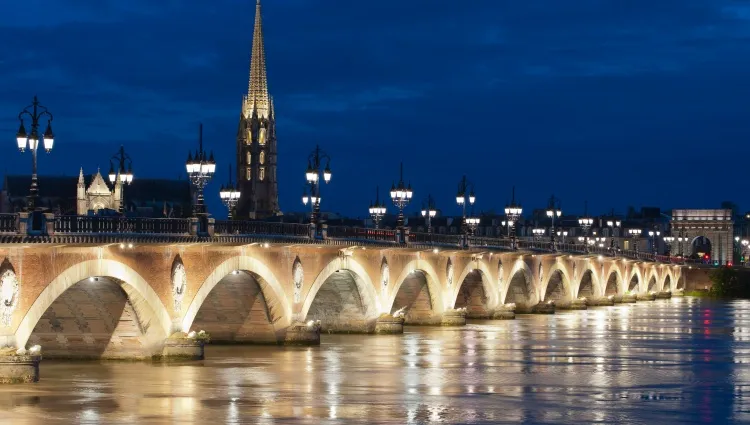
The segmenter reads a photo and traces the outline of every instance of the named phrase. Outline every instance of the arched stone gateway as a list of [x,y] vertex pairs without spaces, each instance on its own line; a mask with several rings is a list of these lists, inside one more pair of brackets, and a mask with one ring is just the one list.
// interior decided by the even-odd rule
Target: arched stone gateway
[[578,290],[577,298],[585,297],[587,298],[591,298],[595,296],[595,293],[593,279],[593,273],[590,269],[586,269],[581,278]]
[[414,270],[405,277],[399,287],[393,302],[390,312],[392,315],[402,310],[405,320],[405,324],[415,325],[439,323],[440,319],[435,313],[433,297],[428,280],[428,276],[423,270]]
[[491,314],[488,308],[488,304],[490,299],[485,289],[483,273],[478,269],[474,269],[465,276],[458,291],[455,303],[454,308],[466,308],[466,316],[469,318],[488,318]]
[[605,296],[612,296],[617,295],[620,293],[621,279],[619,275],[616,271],[612,271],[609,276],[606,285],[604,293]]
[[235,270],[220,280],[209,293],[201,305],[192,323],[192,330],[204,330],[210,334],[213,343],[277,343],[280,339],[274,326],[283,316],[283,312],[276,300],[269,301],[264,295],[263,289],[269,285],[258,275],[247,271]]
[[350,257],[344,256],[332,261],[319,273],[307,295],[299,317],[306,321],[313,320],[321,320],[321,331],[332,333],[368,333],[374,331],[375,321],[381,309],[380,302],[373,284],[364,268]]
[[40,344],[43,348],[45,357],[95,358],[144,358],[161,353],[165,338],[169,335],[171,327],[170,315],[150,285],[134,270],[122,263],[113,260],[100,259],[81,262],[68,268],[49,283],[27,311],[15,333],[15,346],[23,347],[29,344]]

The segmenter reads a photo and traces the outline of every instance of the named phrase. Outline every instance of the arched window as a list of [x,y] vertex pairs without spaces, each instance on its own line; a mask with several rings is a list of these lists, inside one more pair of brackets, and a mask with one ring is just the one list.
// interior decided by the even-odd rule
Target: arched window
[[246,154],[246,164],[249,165],[252,163],[251,154],[252,153],[248,151]]
[[246,170],[246,180],[251,180],[252,176],[252,171],[251,167],[247,167]]
[[260,153],[259,162],[261,165],[265,164],[265,151],[261,151]]
[[264,167],[260,167],[259,170],[259,179],[260,181],[264,181],[265,175],[265,169]]
[[258,134],[258,141],[259,145],[264,146],[266,143],[266,129],[264,128],[260,128]]

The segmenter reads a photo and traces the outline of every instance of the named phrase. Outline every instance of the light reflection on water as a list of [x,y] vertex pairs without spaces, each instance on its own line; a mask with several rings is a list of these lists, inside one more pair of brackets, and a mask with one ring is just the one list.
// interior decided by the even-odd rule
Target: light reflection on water
[[42,381],[33,385],[0,386],[0,423],[48,425],[55,422],[100,423],[347,423],[490,423],[507,422],[575,424],[596,422],[637,424],[750,422],[750,302],[722,303],[686,298],[554,314],[550,316],[521,316],[515,321],[475,321],[462,328],[411,327],[403,336],[345,335],[324,335],[320,348],[209,346],[204,363],[169,365],[136,363],[42,362]]

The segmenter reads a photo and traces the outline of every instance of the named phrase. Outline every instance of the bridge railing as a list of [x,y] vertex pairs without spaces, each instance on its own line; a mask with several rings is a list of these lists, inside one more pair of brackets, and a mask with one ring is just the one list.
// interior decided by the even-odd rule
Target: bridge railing
[[417,232],[413,233],[409,233],[409,237],[408,241],[409,243],[429,245],[448,246],[454,246],[458,247],[461,246],[463,236],[456,234],[446,234],[426,233]]
[[133,233],[138,234],[157,234],[188,235],[190,228],[190,219],[160,218],[137,218],[123,217],[62,215],[54,217],[53,230],[55,234],[98,234],[102,233],[123,234]]
[[397,230],[383,229],[366,228],[342,226],[329,226],[327,229],[327,238],[338,239],[357,239],[387,242],[397,242]]
[[228,220],[218,220],[214,222],[214,235],[269,235],[292,236],[302,237],[310,235],[310,225],[297,223],[270,222],[254,221]]
[[18,214],[0,214],[0,233],[14,234],[18,232]]

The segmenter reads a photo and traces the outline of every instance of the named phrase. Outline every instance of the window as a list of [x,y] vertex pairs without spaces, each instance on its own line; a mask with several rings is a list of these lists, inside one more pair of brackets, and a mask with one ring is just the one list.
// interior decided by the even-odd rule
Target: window
[[261,165],[265,164],[265,151],[261,151],[260,154],[259,158],[259,162]]
[[258,143],[262,146],[264,146],[266,143],[266,136],[265,138],[266,133],[266,129],[264,128],[260,128],[258,134]]
[[246,155],[246,164],[249,165],[252,163],[251,154],[251,152],[247,152]]
[[248,128],[247,132],[246,141],[245,139],[246,145],[250,146],[252,143],[252,130]]
[[264,181],[265,175],[265,169],[264,167],[260,167],[259,170],[259,179],[260,181]]
[[246,170],[246,180],[251,180],[252,176],[252,171],[251,167],[247,167]]
[[624,248],[625,250],[629,250],[630,249],[629,244],[630,246],[629,241],[625,240],[627,241],[624,241]]

